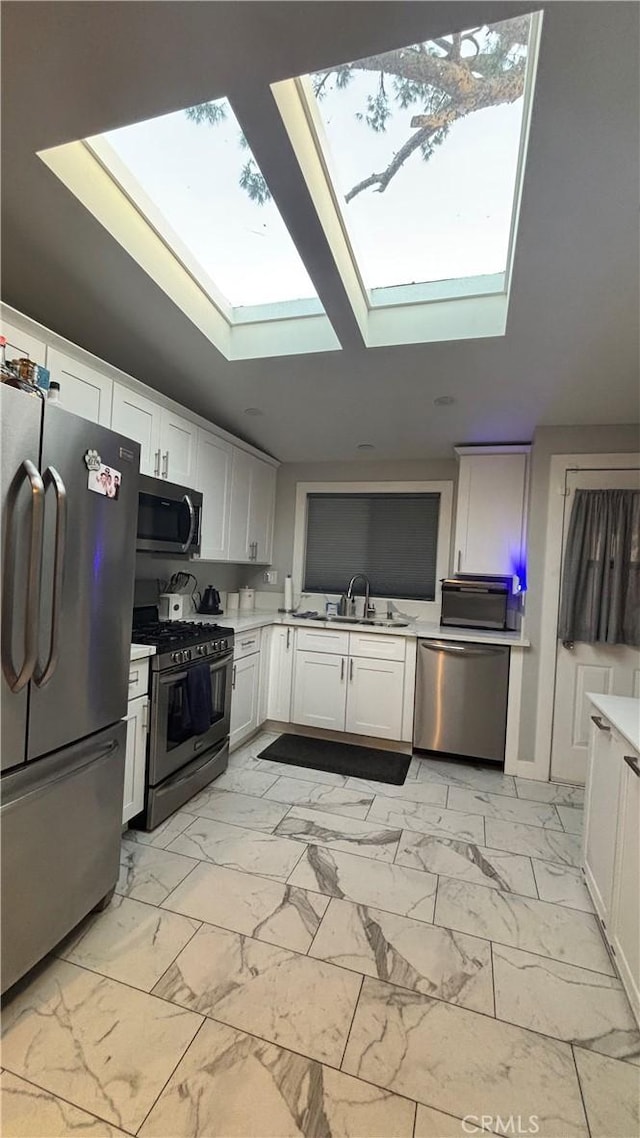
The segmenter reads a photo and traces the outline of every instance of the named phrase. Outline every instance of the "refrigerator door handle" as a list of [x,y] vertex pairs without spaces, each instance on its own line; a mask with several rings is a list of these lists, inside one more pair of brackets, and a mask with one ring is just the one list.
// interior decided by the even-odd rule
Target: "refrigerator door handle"
[[46,665],[42,669],[38,661],[33,673],[33,679],[36,686],[42,687],[50,680],[56,669],[59,653],[59,645],[66,539],[67,495],[65,484],[55,467],[48,466],[44,476],[45,493],[49,483],[53,486],[56,502],[56,521],[55,530],[51,625],[49,653]]
[[188,535],[186,541],[181,547],[182,553],[187,552],[191,545],[194,536],[196,525],[196,516],[193,503],[189,494],[185,494],[182,500],[186,505],[189,512],[190,524]]
[[[29,681],[36,665],[38,641],[38,623],[44,516],[44,483],[34,463],[27,459],[22,462],[11,484],[7,498],[5,541],[5,577],[2,606],[2,636],[1,647],[2,669],[11,691],[16,694],[23,689]],[[26,476],[30,484],[31,494],[31,518],[25,613],[24,646],[24,658],[19,673],[14,667],[12,655],[15,571],[14,556],[15,550],[14,513],[18,492]]]

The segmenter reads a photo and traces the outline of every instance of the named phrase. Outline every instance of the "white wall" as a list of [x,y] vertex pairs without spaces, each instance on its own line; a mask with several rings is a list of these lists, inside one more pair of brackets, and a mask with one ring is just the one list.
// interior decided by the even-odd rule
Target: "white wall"
[[640,427],[636,424],[583,427],[539,427],[535,434],[532,448],[528,534],[528,590],[526,600],[526,632],[531,641],[531,648],[525,653],[521,712],[520,757],[523,761],[532,761],[535,747],[535,724],[538,684],[542,591],[545,556],[545,545],[551,456],[557,454],[637,452],[640,448]]
[[334,463],[316,463],[282,464],[278,470],[277,479],[273,563],[272,567],[278,571],[278,583],[274,586],[266,585],[263,580],[263,570],[245,569],[243,582],[263,591],[282,592],[285,575],[292,570],[296,488],[298,482],[399,481],[421,481],[444,480],[455,481],[457,477],[457,461],[452,459],[383,462],[361,461]]
[[173,574],[180,571],[193,573],[197,580],[197,587],[200,592],[210,584],[222,592],[238,589],[241,582],[241,567],[227,563],[200,562],[181,559],[172,559],[145,553],[138,553],[136,560],[136,567],[134,601],[134,605],[156,605],[159,591],[158,581],[168,581]]

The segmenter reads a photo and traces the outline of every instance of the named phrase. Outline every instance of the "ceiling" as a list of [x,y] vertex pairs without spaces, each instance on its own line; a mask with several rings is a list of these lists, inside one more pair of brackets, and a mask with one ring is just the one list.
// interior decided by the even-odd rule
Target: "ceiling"
[[[270,92],[274,81],[532,9],[536,4],[497,2],[354,2],[137,0],[30,2],[5,0],[2,11],[2,294],[5,302],[284,461],[355,460],[359,442],[375,445],[364,457],[386,459],[450,456],[453,443],[528,441],[538,425],[620,423],[638,420],[638,37],[640,13],[637,4],[552,0],[546,5],[506,337],[368,349],[356,334],[340,280]],[[339,352],[228,362],[36,157],[36,151],[227,94],[280,205],[344,348]],[[434,406],[440,395],[454,396],[455,405]],[[264,410],[262,417],[244,415],[247,406]]]

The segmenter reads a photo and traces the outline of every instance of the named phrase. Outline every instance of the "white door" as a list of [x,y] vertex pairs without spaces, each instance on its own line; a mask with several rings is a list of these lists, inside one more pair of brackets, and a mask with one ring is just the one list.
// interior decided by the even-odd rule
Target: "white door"
[[387,739],[401,739],[403,702],[404,672],[404,662],[351,657],[348,664],[349,678],[347,693],[346,732]]
[[112,429],[137,441],[141,445],[140,473],[160,478],[161,462],[160,429],[162,408],[148,399],[115,382],[113,393],[112,419],[111,424]]
[[272,539],[275,497],[276,468],[258,459],[253,457],[249,517],[249,543],[253,544],[252,559],[258,563],[267,564],[271,562],[272,552]]
[[289,722],[291,718],[291,704],[294,649],[294,629],[290,627],[276,626],[271,629],[271,640],[269,664],[267,707],[266,718],[281,722]]
[[617,851],[614,875],[615,885],[609,933],[616,956],[616,961],[636,1016],[640,1021],[640,892],[638,885],[640,878],[640,755],[624,743],[621,757],[622,769]]
[[[50,372],[50,378],[60,383],[60,403],[63,408],[93,422],[109,427],[111,423],[113,380],[94,369],[79,362],[50,347],[47,352],[47,366]],[[127,430],[122,430],[122,434],[128,435]]]
[[161,420],[161,447],[162,453],[161,476],[174,483],[188,487],[193,486],[195,476],[196,456],[197,428],[195,424],[163,408]]
[[231,479],[232,445],[208,431],[198,430],[198,437],[195,488],[203,493],[203,502],[201,532],[201,559],[226,560],[229,555],[229,528]]
[[258,652],[233,663],[230,735],[230,747],[232,748],[254,731],[257,724],[257,709],[259,678],[260,653]]
[[292,720],[297,724],[338,731],[344,731],[345,725],[347,657],[320,652],[297,651],[295,659],[293,711]]
[[[622,645],[589,644],[576,642],[572,648],[566,648],[558,640],[551,759],[551,779],[557,781],[584,784],[586,775],[589,728],[590,704],[586,697],[587,692],[640,697],[640,658],[637,649]],[[640,472],[636,469],[567,471],[563,526],[563,558],[566,544],[570,515],[576,489],[640,489]]]
[[149,698],[145,695],[129,701],[126,716],[127,727],[122,821],[127,822],[141,812],[144,807],[145,773],[148,710]]
[[252,456],[239,448],[233,447],[230,515],[229,530],[229,560],[237,562],[250,561],[249,536],[252,471]]

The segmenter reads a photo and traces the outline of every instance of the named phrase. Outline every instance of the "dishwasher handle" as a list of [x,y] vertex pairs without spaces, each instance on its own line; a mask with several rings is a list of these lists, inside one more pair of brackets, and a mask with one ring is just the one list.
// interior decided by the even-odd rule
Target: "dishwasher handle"
[[419,644],[421,648],[433,651],[440,651],[455,655],[481,656],[488,655],[497,655],[502,653],[510,646],[506,645],[481,645],[472,643],[466,644],[456,644],[448,642],[425,640],[419,640]]

